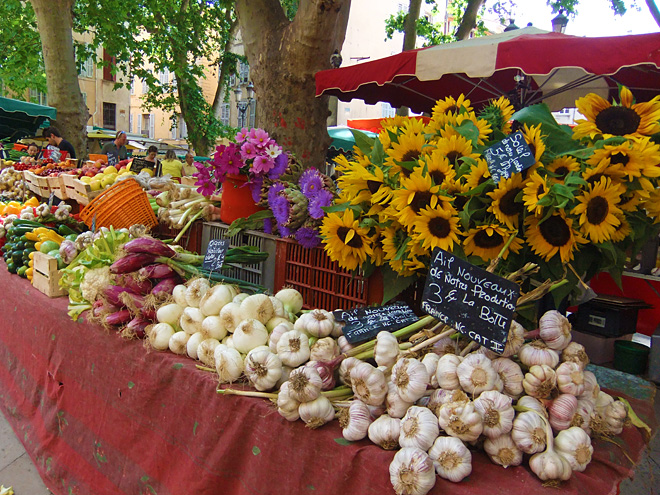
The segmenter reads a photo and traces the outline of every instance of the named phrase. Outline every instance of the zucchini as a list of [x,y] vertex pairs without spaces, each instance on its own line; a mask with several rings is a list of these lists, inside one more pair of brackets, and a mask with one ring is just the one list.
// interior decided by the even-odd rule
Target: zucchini
[[78,233],[75,232],[75,231],[65,224],[60,224],[58,228],[58,232],[61,236],[65,237],[69,235],[75,234],[77,237]]

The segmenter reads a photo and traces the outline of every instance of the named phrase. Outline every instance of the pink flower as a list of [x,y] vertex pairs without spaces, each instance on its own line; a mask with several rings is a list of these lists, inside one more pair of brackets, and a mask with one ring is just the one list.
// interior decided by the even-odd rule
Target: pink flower
[[259,155],[254,160],[251,171],[256,174],[261,174],[267,172],[274,167],[275,163],[273,159],[272,159],[267,156]]
[[244,142],[247,139],[248,135],[248,129],[244,127],[237,133],[235,137],[235,141],[240,144]]
[[262,149],[269,143],[270,139],[269,134],[265,130],[258,128],[253,128],[250,132],[248,139],[259,149]]
[[257,151],[255,146],[251,141],[246,141],[241,148],[241,156],[243,160],[253,159],[257,157]]

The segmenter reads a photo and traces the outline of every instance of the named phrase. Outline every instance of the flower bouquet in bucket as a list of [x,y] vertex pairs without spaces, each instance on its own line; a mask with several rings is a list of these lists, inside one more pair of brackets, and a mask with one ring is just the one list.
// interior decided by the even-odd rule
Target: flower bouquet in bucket
[[[558,301],[565,297],[583,281],[604,270],[620,278],[627,256],[638,251],[649,238],[657,234],[660,217],[660,193],[657,188],[660,175],[660,147],[652,136],[660,131],[660,96],[643,103],[635,103],[628,88],[621,87],[619,103],[609,103],[593,93],[575,102],[584,117],[573,130],[557,123],[544,103],[516,112],[505,97],[495,100],[476,114],[464,96],[438,101],[427,125],[420,119],[386,118],[377,140],[356,133],[357,150],[353,159],[337,158],[339,197],[329,209],[320,231],[328,255],[346,269],[382,267],[394,280],[426,275],[431,252],[437,246],[477,265],[486,266],[499,255],[498,271],[512,274],[531,262],[539,266],[536,281],[568,279],[568,283],[552,293]],[[533,154],[533,166],[494,182],[483,152],[518,129]]]

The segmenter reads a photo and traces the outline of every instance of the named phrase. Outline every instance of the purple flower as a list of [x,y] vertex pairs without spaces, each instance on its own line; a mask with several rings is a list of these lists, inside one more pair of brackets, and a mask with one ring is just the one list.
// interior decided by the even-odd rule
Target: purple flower
[[253,159],[257,157],[257,152],[256,148],[252,142],[246,141],[241,148],[241,156],[243,160]]
[[321,243],[321,239],[316,230],[312,228],[306,227],[302,227],[295,232],[295,238],[301,246],[310,249],[316,247]]
[[280,182],[276,182],[269,188],[268,192],[267,197],[269,204],[273,198],[278,195],[279,192],[284,190],[285,188],[284,184]]
[[277,226],[280,233],[281,237],[288,237],[292,235],[293,233],[290,229],[281,224],[277,223],[279,224]]
[[310,200],[308,204],[308,210],[311,217],[315,219],[320,219],[324,217],[325,213],[322,207],[326,207],[331,205],[333,197],[332,193],[325,189],[320,189]]
[[276,194],[271,198],[269,194],[269,205],[274,217],[278,224],[284,225],[289,221],[290,205],[288,200],[284,195]]
[[258,203],[261,199],[261,190],[263,183],[263,177],[254,177],[249,183],[249,185],[252,196],[253,202]]
[[274,160],[270,159],[266,154],[266,156],[262,155],[258,155],[254,160],[251,169],[252,172],[256,174],[263,174],[267,172],[273,168],[275,164]]
[[299,180],[300,189],[307,198],[311,200],[317,193],[323,189],[324,185],[323,179],[319,171],[313,167],[304,171]]
[[264,233],[268,234],[272,234],[273,230],[273,223],[271,219],[269,218],[265,218],[264,221],[264,225],[263,230],[264,228]]
[[269,134],[264,130],[260,128],[252,128],[248,136],[248,140],[258,149],[262,149],[269,143],[270,139]]
[[237,133],[235,137],[235,141],[240,144],[241,144],[247,139],[248,133],[248,129],[244,127]]
[[275,158],[274,162],[274,166],[268,173],[268,177],[272,179],[276,179],[280,177],[284,173],[288,166],[288,155],[283,153]]

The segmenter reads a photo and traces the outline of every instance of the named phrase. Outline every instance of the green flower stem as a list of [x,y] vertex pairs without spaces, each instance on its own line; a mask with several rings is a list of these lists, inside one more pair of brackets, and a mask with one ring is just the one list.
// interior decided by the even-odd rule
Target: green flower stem
[[[436,320],[431,316],[425,316],[416,322],[392,333],[397,339],[405,337],[412,333],[421,329]],[[367,351],[373,350],[377,339],[373,339],[365,343],[357,346],[343,354],[347,357],[354,357]]]

